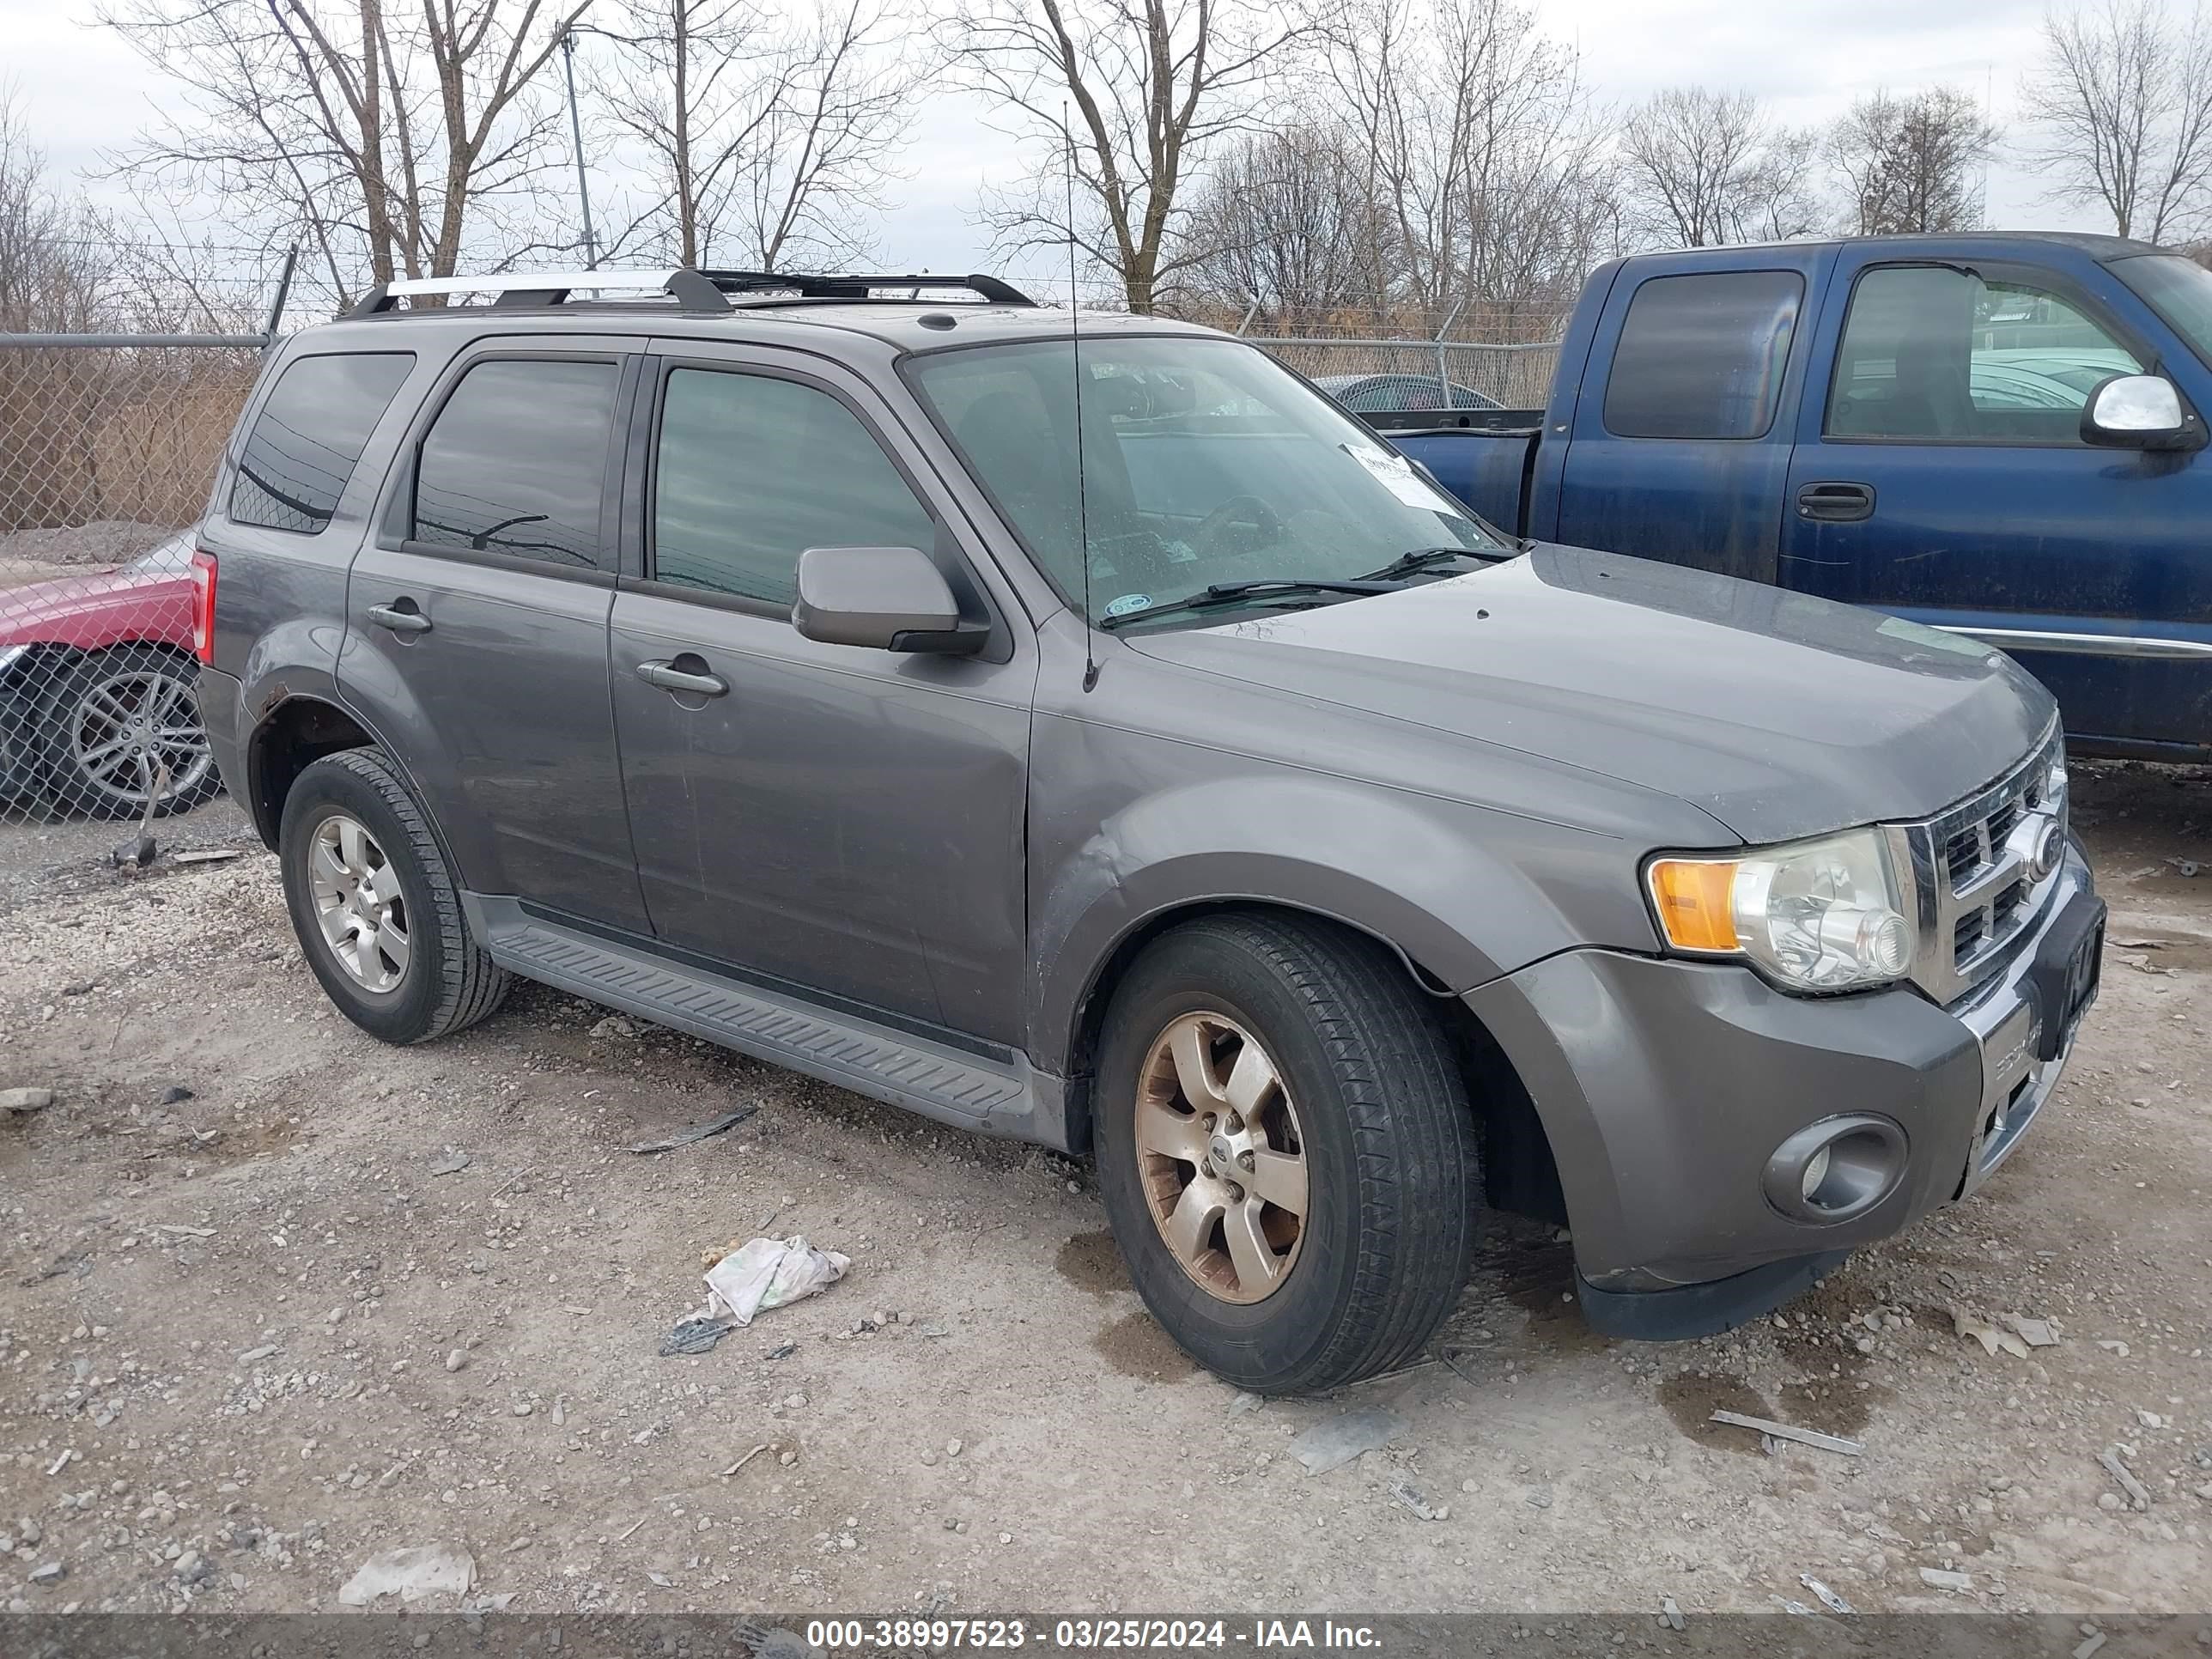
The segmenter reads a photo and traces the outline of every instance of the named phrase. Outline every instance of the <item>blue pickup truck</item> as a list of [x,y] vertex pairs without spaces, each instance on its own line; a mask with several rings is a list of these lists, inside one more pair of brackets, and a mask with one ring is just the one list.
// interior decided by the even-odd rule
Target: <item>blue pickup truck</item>
[[1877,608],[2002,647],[2051,687],[2077,750],[2172,760],[2212,759],[2212,457],[2203,454],[2212,402],[2212,272],[2177,254],[2124,239],[2051,234],[1971,234],[1697,250],[1616,259],[1592,275],[1567,329],[1545,410],[1430,410],[1364,416],[1482,516],[1524,537],[1636,554]]

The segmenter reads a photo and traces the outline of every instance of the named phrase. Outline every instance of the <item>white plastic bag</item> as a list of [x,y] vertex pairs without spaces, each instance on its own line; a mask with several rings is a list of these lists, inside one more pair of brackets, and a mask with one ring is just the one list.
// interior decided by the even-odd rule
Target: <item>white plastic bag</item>
[[712,1310],[732,1317],[739,1326],[749,1325],[757,1313],[779,1307],[817,1292],[844,1276],[851,1260],[841,1253],[819,1251],[810,1247],[802,1235],[781,1240],[757,1237],[725,1256],[704,1274]]

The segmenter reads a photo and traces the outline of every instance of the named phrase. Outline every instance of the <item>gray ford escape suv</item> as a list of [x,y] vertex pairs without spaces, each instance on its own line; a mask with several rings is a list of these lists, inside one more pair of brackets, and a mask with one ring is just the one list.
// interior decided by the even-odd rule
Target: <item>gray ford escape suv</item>
[[[218,759],[274,849],[307,961],[343,1013],[387,1042],[439,1037],[488,1015],[517,973],[966,1127],[1089,1152],[1133,1281],[1170,1334],[1224,1378],[1260,1391],[1318,1389],[1406,1361],[1452,1307],[1487,1210],[1519,1211],[1571,1227],[1587,1317],[1610,1334],[1709,1333],[1777,1304],[1862,1245],[1974,1188],[2009,1152],[2052,1089],[2096,979],[2103,908],[2066,826],[2066,776],[2051,699],[2001,653],[1903,621],[1678,567],[1502,538],[1319,393],[1250,346],[1195,326],[1042,310],[992,278],[803,278],[678,270],[401,283],[276,353],[226,458],[196,561],[205,720]],[[443,291],[498,290],[494,305],[400,305]]]

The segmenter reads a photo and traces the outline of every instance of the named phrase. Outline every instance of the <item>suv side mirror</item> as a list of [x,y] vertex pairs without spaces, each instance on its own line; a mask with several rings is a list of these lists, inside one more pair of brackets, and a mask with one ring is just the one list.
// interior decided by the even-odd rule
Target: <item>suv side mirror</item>
[[2185,407],[2177,387],[2163,376],[2153,374],[2120,374],[2105,380],[2094,388],[2082,410],[2080,433],[2082,441],[2092,446],[2155,451],[2195,448],[2204,443],[2204,428],[2197,416]]
[[903,652],[969,653],[980,649],[989,635],[987,624],[963,623],[950,585],[928,554],[914,547],[846,546],[806,548],[799,556],[792,622],[801,635],[820,641]]

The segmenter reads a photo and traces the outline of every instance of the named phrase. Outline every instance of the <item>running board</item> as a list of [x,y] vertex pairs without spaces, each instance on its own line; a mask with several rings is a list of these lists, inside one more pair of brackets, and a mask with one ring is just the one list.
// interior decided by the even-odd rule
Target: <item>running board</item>
[[510,971],[956,1127],[1058,1146],[1064,1141],[1059,1080],[1035,1072],[1021,1054],[1004,1064],[778,993],[738,982],[662,957],[652,950],[573,929],[525,911],[514,899],[465,895],[463,899],[477,935],[495,961]]

